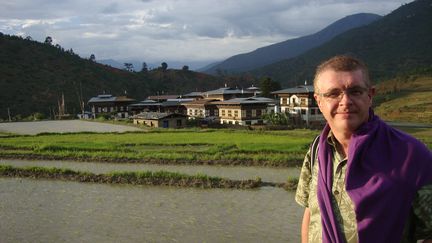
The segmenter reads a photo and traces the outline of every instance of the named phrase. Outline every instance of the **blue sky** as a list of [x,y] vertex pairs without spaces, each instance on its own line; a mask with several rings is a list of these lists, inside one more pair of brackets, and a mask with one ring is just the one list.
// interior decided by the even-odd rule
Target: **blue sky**
[[194,68],[238,54],[248,52],[267,45],[316,32],[337,20],[348,15],[359,13],[372,13],[385,15],[408,1],[388,0],[323,0],[319,1],[295,0],[90,0],[3,0],[0,10],[0,33],[29,36],[38,41],[44,41],[46,36],[51,36],[55,44],[59,44],[66,49],[71,49],[85,59],[94,53],[97,60],[106,59],[113,59],[121,61],[132,60],[150,63],[179,62]]

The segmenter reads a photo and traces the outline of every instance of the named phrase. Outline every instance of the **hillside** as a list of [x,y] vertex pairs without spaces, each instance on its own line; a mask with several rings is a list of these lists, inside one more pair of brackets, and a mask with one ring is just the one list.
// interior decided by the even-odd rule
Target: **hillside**
[[141,101],[148,96],[163,92],[167,94],[180,94],[198,90],[202,91],[209,89],[221,87],[225,81],[216,78],[205,74],[187,71],[169,69],[164,71],[158,68],[147,73],[138,73],[121,70],[80,58],[70,50],[65,51],[59,46],[54,46],[14,36],[0,34],[0,120],[7,119],[9,110],[12,117],[21,118],[28,116],[36,112],[42,113],[49,117],[57,108],[59,99],[64,94],[67,112],[75,114],[80,111],[79,102],[81,96],[85,103],[92,97],[104,92],[122,96],[126,92],[128,96]]
[[415,70],[420,73],[424,69],[430,69],[432,64],[432,28],[432,0],[418,0],[407,4],[406,4],[384,17],[374,22],[367,26],[360,27],[341,34],[330,41],[303,54],[295,58],[285,60],[253,71],[250,73],[261,76],[269,76],[281,83],[283,87],[287,87],[302,83],[306,80],[312,80],[315,67],[323,60],[338,54],[349,54],[354,55],[364,60],[369,66],[373,80],[378,81],[387,78],[391,78],[398,74]]
[[273,63],[278,61],[295,57],[307,51],[328,41],[334,37],[348,30],[369,24],[382,17],[375,14],[360,13],[345,17],[331,24],[317,33],[310,35],[285,41],[264,47],[258,49],[249,53],[241,54],[231,57],[220,63],[212,66],[208,69],[204,69],[204,72],[211,74],[217,74],[218,71],[222,71],[226,73],[235,73],[247,71]]
[[406,122],[412,122],[432,124],[432,73],[428,76],[423,76],[411,75],[397,78],[385,81],[377,85],[377,95],[374,99],[375,111],[381,118],[387,121]]

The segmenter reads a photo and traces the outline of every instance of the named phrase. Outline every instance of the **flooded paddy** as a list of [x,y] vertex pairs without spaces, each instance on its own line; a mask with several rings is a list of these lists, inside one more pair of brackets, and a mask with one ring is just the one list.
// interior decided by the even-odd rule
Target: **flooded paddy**
[[294,201],[294,192],[288,192],[279,188],[264,188],[253,190],[208,189],[136,186],[128,185],[106,185],[46,180],[37,180],[17,178],[0,178],[0,242],[200,242],[299,242],[299,234],[302,209]]
[[34,135],[40,133],[57,133],[80,132],[115,132],[138,131],[142,131],[142,129],[130,126],[109,124],[105,123],[85,121],[81,120],[58,120],[54,121],[46,121],[24,122],[18,122],[0,123],[0,132],[7,133],[26,134],[30,135]]
[[172,172],[176,172],[193,175],[199,173],[207,175],[239,180],[254,179],[258,177],[267,182],[278,182],[283,183],[287,181],[288,177],[298,177],[300,173],[300,168],[285,168],[263,167],[241,166],[218,166],[196,165],[166,165],[150,164],[124,163],[111,163],[91,162],[59,161],[39,160],[41,161],[22,160],[0,159],[0,165],[10,165],[19,167],[28,166],[67,168],[75,170],[86,171],[94,173],[108,173],[114,171],[158,171],[163,170]]

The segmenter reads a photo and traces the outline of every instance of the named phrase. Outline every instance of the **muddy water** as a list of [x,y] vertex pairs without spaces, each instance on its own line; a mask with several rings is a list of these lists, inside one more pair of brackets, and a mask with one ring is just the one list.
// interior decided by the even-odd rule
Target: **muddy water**
[[14,178],[0,178],[0,242],[299,242],[299,232],[302,210],[294,201],[294,193],[278,188],[263,188],[255,190],[199,189],[189,188],[153,187],[125,185],[110,185]]
[[232,179],[254,179],[260,176],[263,181],[274,182],[286,182],[288,177],[298,177],[300,170],[299,168],[279,168],[235,166],[205,166],[195,165],[191,166],[185,165],[167,165],[145,164],[139,164],[129,163],[125,164],[113,163],[77,162],[73,161],[34,161],[18,160],[0,159],[0,164],[4,165],[23,166],[33,166],[52,167],[69,168],[75,170],[87,171],[95,173],[107,173],[111,171],[147,171],[145,170],[155,171],[164,170],[189,174],[193,175],[199,173]]

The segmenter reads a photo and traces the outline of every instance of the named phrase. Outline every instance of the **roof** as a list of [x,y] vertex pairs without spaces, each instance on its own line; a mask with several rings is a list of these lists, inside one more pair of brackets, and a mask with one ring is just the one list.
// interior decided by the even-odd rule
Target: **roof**
[[135,101],[135,99],[129,98],[125,96],[120,96],[116,97],[111,95],[112,94],[101,94],[96,97],[92,97],[88,102],[88,103],[99,102],[130,102]]
[[214,90],[209,91],[202,93],[205,95],[211,95],[228,94],[237,94],[248,93],[252,94],[253,92],[246,90],[235,89],[228,87],[224,87]]
[[312,85],[301,85],[291,88],[285,89],[272,92],[270,93],[275,94],[284,94],[301,93],[313,93],[314,91],[314,86]]
[[192,92],[187,94],[181,95],[184,97],[191,97],[202,96],[203,95],[202,92]]
[[252,86],[247,88],[247,90],[253,91],[251,90],[257,91],[255,90],[260,90],[260,88],[256,87],[253,85]]
[[201,105],[212,104],[212,102],[216,101],[220,101],[216,99],[199,99],[201,100],[196,100],[189,102],[183,104],[190,105],[188,104],[197,105]]
[[221,105],[224,104],[264,104],[262,103],[267,104],[275,103],[277,102],[276,100],[264,97],[250,97],[246,98],[236,98],[224,101],[215,102],[213,103]]
[[186,115],[175,113],[170,113],[152,112],[142,112],[138,114],[132,117],[135,118],[150,120],[157,120],[170,117],[187,117]]
[[179,95],[155,95],[153,96],[148,96],[147,100],[148,99],[153,100],[160,100],[175,99],[179,98]]

